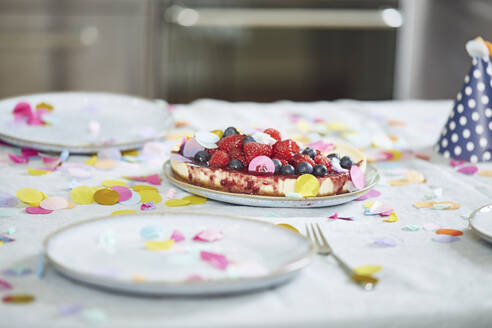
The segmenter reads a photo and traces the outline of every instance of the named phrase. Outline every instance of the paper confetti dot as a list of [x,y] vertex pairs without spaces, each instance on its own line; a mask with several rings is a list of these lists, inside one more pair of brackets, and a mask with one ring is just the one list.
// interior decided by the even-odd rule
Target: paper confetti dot
[[146,249],[153,251],[167,250],[171,249],[174,245],[175,244],[175,240],[171,239],[167,240],[161,241],[146,241],[145,244]]
[[146,190],[155,191],[153,192],[158,192],[158,190],[157,188],[153,186],[143,185],[135,185],[131,187],[134,191],[138,192]]
[[223,238],[223,232],[215,229],[208,229],[200,231],[197,235],[196,234],[193,238],[193,240],[197,241],[208,242],[212,242],[220,240]]
[[14,207],[16,206],[18,202],[17,198],[12,195],[8,194],[9,193],[0,192],[0,207]]
[[28,174],[31,175],[35,176],[40,175],[44,175],[52,172],[49,170],[40,169],[36,169],[28,168]]
[[47,210],[59,210],[68,207],[68,201],[61,197],[50,197],[45,199],[40,203],[40,207]]
[[177,242],[184,241],[185,239],[184,235],[179,231],[178,230],[174,230],[170,238],[171,239],[175,240]]
[[156,204],[162,201],[162,197],[158,192],[151,190],[141,190],[143,191],[138,191],[141,197],[141,202],[143,203],[154,202],[154,204]]
[[252,159],[248,166],[248,170],[251,172],[263,173],[268,174],[273,174],[275,171],[275,166],[273,162],[269,157],[265,156],[261,155],[263,156],[258,156]]
[[28,213],[31,214],[49,214],[53,212],[53,210],[50,210],[42,208],[38,206],[34,206],[36,207],[28,207],[24,210]]
[[387,181],[389,185],[394,186],[405,186],[409,184],[410,182],[408,180],[404,179],[397,179],[393,180],[389,180]]
[[70,195],[73,201],[81,205],[86,205],[90,204],[94,202],[94,191],[91,187],[85,186],[77,186],[71,190]]
[[130,199],[129,199],[125,201],[120,201],[120,204],[125,205],[134,205],[138,204],[141,200],[141,197],[139,193],[137,192],[133,192],[130,190],[131,191],[131,195]]
[[295,188],[295,192],[303,196],[304,197],[313,197],[317,195],[319,190],[320,185],[318,179],[314,176],[310,174],[303,174],[296,179]]
[[213,266],[221,270],[226,270],[230,262],[229,261],[226,257],[226,256],[219,254],[211,252],[203,251],[201,251],[200,254],[201,259],[209,263]]
[[392,211],[389,216],[389,217],[383,220],[383,221],[391,223],[396,222],[398,221],[398,217],[394,211]]
[[455,242],[460,240],[460,238],[455,236],[445,235],[437,235],[432,238],[433,241],[443,243],[450,243]]
[[93,155],[95,156],[93,156],[84,162],[85,164],[90,166],[94,166],[94,165],[98,160],[97,156]]
[[478,175],[480,176],[487,177],[492,177],[492,170],[482,170],[482,169],[478,171]]
[[94,167],[101,170],[109,170],[113,169],[118,166],[118,162],[117,162],[113,160],[107,159],[105,160],[99,160],[94,163]]
[[102,205],[113,205],[117,203],[119,199],[119,193],[114,190],[107,188],[96,191],[93,196],[95,201],[99,204]]
[[11,284],[8,282],[4,280],[0,279],[0,290],[8,290],[13,288]]
[[111,216],[124,215],[134,214],[138,214],[139,213],[135,210],[128,209],[126,210],[118,210],[111,213]]
[[434,232],[437,234],[447,235],[454,236],[459,236],[463,235],[463,232],[459,230],[453,229],[439,229]]
[[373,241],[373,244],[380,247],[395,247],[397,244],[396,240],[390,237],[380,237],[382,238],[378,238]]
[[468,175],[472,175],[478,172],[478,167],[474,165],[470,165],[466,166],[463,166],[458,168],[457,171],[458,172]]
[[114,190],[119,194],[119,201],[120,203],[124,202],[128,200],[132,197],[132,191],[128,188],[124,186],[115,185],[110,188]]
[[352,165],[350,169],[350,176],[351,180],[355,187],[359,190],[364,188],[365,186],[365,175],[363,171],[356,165]]
[[429,208],[433,206],[434,202],[424,201],[418,201],[420,202],[416,202],[412,205],[415,207],[418,208]]
[[405,177],[410,183],[419,184],[419,183],[423,183],[425,182],[425,178],[423,174],[417,171],[413,170],[410,170],[406,172]]
[[190,205],[195,205],[202,204],[206,203],[207,199],[207,198],[199,196],[193,195],[189,195],[191,196],[186,196],[182,198],[182,200],[189,201],[190,201]]
[[[162,236],[164,232],[163,228],[158,226],[146,226],[140,230],[140,236],[145,240],[156,240],[162,238]],[[175,239],[173,238],[169,238],[173,240]]]
[[167,206],[172,207],[185,206],[190,205],[191,202],[189,200],[177,199],[170,199],[165,202],[166,207]]
[[299,230],[292,226],[292,225],[284,223],[278,223],[280,224],[276,224],[279,226],[293,231],[297,233],[300,233]]
[[419,226],[415,225],[407,225],[401,228],[403,229],[401,230],[413,232],[415,231],[417,231],[421,228]]
[[432,208],[436,208],[436,206],[440,206],[441,205],[446,206],[447,204],[447,207],[441,208],[439,209],[454,210],[458,209],[462,206],[461,205],[455,202],[447,201],[444,201],[440,202],[434,202],[432,206],[434,207]]
[[29,205],[35,206],[39,206],[39,204],[44,198],[44,197],[43,193],[33,188],[22,188],[17,191],[16,195],[19,200]]
[[103,180],[101,184],[105,187],[122,186],[126,187],[126,182],[120,180],[116,180],[110,179],[112,180]]
[[375,273],[380,271],[382,268],[382,266],[378,265],[362,265],[364,266],[360,266],[356,267],[353,269],[356,274],[361,275],[371,275]]
[[5,303],[10,303],[19,304],[30,303],[34,301],[35,299],[36,298],[32,295],[28,294],[14,294],[12,295],[7,295],[2,298],[2,301]]

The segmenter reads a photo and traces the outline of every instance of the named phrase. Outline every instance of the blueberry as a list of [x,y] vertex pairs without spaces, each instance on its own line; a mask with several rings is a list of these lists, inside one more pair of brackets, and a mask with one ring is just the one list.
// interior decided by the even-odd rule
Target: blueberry
[[199,151],[195,154],[194,159],[195,161],[199,163],[205,163],[209,161],[210,157],[209,153],[205,151]]
[[256,140],[251,136],[247,135],[247,137],[246,135],[242,142],[243,145],[250,142],[256,142]]
[[280,170],[280,173],[286,175],[293,175],[295,174],[295,170],[293,166],[288,164],[284,165],[283,165]]
[[312,158],[313,160],[317,154],[315,150],[314,149],[310,147],[306,147],[302,152],[302,154],[306,154]]
[[240,160],[234,159],[230,161],[228,165],[228,168],[234,170],[242,170],[244,168],[243,164]]
[[278,159],[272,159],[273,162],[275,166],[275,173],[279,173],[280,169],[281,171],[282,164],[280,160]]
[[311,164],[303,161],[298,164],[296,168],[296,174],[309,174],[313,172],[313,168]]
[[347,156],[343,156],[340,161],[340,166],[345,169],[350,169],[353,164],[352,160]]
[[224,132],[223,137],[231,136],[232,135],[236,135],[240,133],[235,129],[237,128],[232,127],[228,127]]
[[321,176],[321,177],[326,175],[327,173],[327,169],[325,165],[320,164],[313,166],[313,175],[317,176]]
[[334,153],[331,153],[326,156],[331,159],[334,158],[338,158],[339,160],[339,158],[338,154]]

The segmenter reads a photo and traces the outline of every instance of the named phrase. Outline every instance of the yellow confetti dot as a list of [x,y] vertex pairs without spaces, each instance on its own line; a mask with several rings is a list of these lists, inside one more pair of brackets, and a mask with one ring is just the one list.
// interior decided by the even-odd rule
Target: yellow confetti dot
[[314,176],[310,174],[303,174],[296,179],[295,188],[295,192],[303,196],[304,197],[313,197],[317,195],[319,190],[320,185],[318,179]]
[[148,190],[156,192],[158,192],[158,189],[155,187],[147,185],[136,185],[132,186],[132,188],[134,191],[139,192],[144,190]]
[[374,205],[374,201],[367,201],[365,202],[364,202],[363,206],[366,208],[370,208]]
[[139,151],[137,150],[130,150],[122,152],[122,156],[137,156],[139,155]]
[[41,102],[36,105],[36,109],[41,109],[39,108],[46,109],[51,111],[55,108],[50,104],[45,102]]
[[93,196],[95,201],[99,204],[102,205],[112,205],[116,204],[119,200],[119,193],[114,190],[107,188],[106,188],[96,191]]
[[156,204],[162,201],[162,197],[158,192],[151,190],[141,190],[143,191],[138,191],[141,197],[141,201],[142,203],[146,203],[152,201]]
[[67,199],[68,206],[64,209],[70,209],[76,206],[76,203],[72,201],[68,200]]
[[95,155],[92,156],[92,157],[88,159],[84,162],[85,164],[90,166],[94,166],[94,165],[98,160],[97,156]]
[[116,161],[107,159],[108,160],[97,160],[93,166],[101,170],[109,170],[114,168],[119,164]]
[[40,202],[45,198],[45,195],[41,192],[36,189],[32,188],[22,188],[17,191],[16,195],[19,200],[31,206],[39,206]]
[[418,208],[429,208],[433,206],[434,202],[424,201],[418,201],[420,202],[416,202],[412,205],[415,207]]
[[0,240],[0,246],[3,246],[4,242]]
[[171,240],[157,241],[146,241],[145,244],[146,249],[154,251],[165,250],[171,249],[174,246],[175,242],[173,239],[169,239]]
[[414,170],[410,170],[406,172],[405,177],[410,183],[414,183],[418,184],[419,183],[423,183],[426,181],[425,178],[422,173],[419,172]]
[[185,206],[190,205],[191,202],[189,200],[177,199],[170,199],[165,202],[166,207],[167,206],[172,207]]
[[368,276],[380,271],[382,268],[382,266],[378,265],[364,265],[362,266],[361,266],[354,268],[354,272],[359,275],[361,275]]
[[398,220],[398,215],[397,217],[396,212],[392,211],[394,212],[391,212],[389,217],[385,218],[383,221],[391,223],[399,221]]
[[214,130],[210,131],[210,132],[216,135],[220,138],[222,138],[222,137],[224,133],[222,130]]
[[52,172],[50,170],[36,169],[28,168],[28,174],[36,176],[37,175],[42,175],[47,174]]
[[207,198],[194,195],[189,195],[191,196],[186,196],[182,198],[183,199],[181,200],[190,201],[190,205],[203,204],[207,201]]
[[145,276],[144,276],[140,274],[134,274],[132,277],[132,279],[133,281],[138,283],[141,282],[145,282],[146,280]]
[[284,223],[278,223],[280,224],[276,224],[279,226],[293,231],[297,233],[300,233],[299,230],[292,226],[292,225]]
[[387,181],[389,185],[394,186],[405,186],[409,184],[410,182],[409,180],[403,179],[395,179],[393,180],[389,180]]
[[106,187],[119,186],[126,186],[126,182],[125,182],[121,180],[114,180],[110,179],[112,180],[103,180],[101,184]]
[[388,152],[394,155],[393,156],[391,159],[391,161],[396,161],[400,160],[402,156],[402,152],[397,150],[387,150],[387,152]]
[[92,187],[86,186],[77,186],[71,190],[70,195],[73,201],[78,204],[82,205],[86,205],[90,204],[94,202],[94,194],[95,192]]
[[479,170],[477,174],[480,176],[487,177],[492,177],[492,170]]
[[326,123],[326,128],[330,131],[337,131],[339,132],[344,130],[347,129],[346,124],[342,122],[336,121],[331,121]]
[[127,210],[118,210],[111,213],[111,216],[124,215],[133,214],[137,214],[139,213],[135,210],[129,209],[125,209]]

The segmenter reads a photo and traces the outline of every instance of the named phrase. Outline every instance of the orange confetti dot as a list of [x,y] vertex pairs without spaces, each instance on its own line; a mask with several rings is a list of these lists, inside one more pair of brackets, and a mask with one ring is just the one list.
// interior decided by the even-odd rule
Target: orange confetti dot
[[436,229],[436,234],[443,234],[453,236],[459,236],[463,235],[463,232],[459,230],[453,229],[438,229],[437,231]]
[[492,170],[479,170],[477,174],[480,176],[487,177],[492,177]]
[[392,186],[405,186],[409,184],[411,182],[405,179],[396,179],[394,180],[389,180],[388,183],[389,184]]

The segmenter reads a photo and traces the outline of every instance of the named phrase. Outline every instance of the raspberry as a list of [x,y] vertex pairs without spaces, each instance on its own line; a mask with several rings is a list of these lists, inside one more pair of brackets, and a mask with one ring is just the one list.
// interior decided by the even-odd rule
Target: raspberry
[[264,134],[265,133],[269,135],[273,138],[278,141],[281,141],[281,136],[279,131],[275,129],[271,128],[267,128],[269,129],[264,130]]
[[273,161],[273,159],[277,159],[282,163],[280,164],[285,165],[289,164],[287,160],[278,158],[272,158]]
[[302,153],[298,153],[294,155],[291,161],[289,161],[294,167],[298,167],[296,166],[301,162],[306,162],[310,164],[312,166],[316,165],[314,161],[308,155],[300,154]]
[[262,155],[270,157],[272,153],[272,148],[270,145],[253,142],[249,142],[244,145],[244,151],[246,159],[248,163],[254,158]]
[[322,155],[317,155],[316,157],[315,155],[314,161],[316,164],[320,164],[325,165],[329,172],[331,168],[331,163],[330,159]]
[[236,159],[241,161],[245,167],[250,163],[246,161],[246,159],[245,154],[240,150],[236,148],[230,151],[229,154],[230,159],[232,160]]
[[300,150],[299,146],[293,141],[289,139],[286,140],[280,141],[279,141],[273,145],[273,153],[274,157],[281,159],[284,159],[288,161],[292,160],[294,154],[299,152]]
[[224,151],[228,153],[232,150],[235,149],[241,149],[242,147],[242,142],[245,137],[245,136],[237,134],[236,135],[232,135],[224,137],[218,142],[218,145],[219,149]]
[[212,149],[205,148],[204,150],[211,156],[218,150],[218,148]]
[[222,150],[218,150],[212,155],[210,159],[209,164],[211,167],[220,168],[224,167],[228,165],[230,159],[228,154]]

